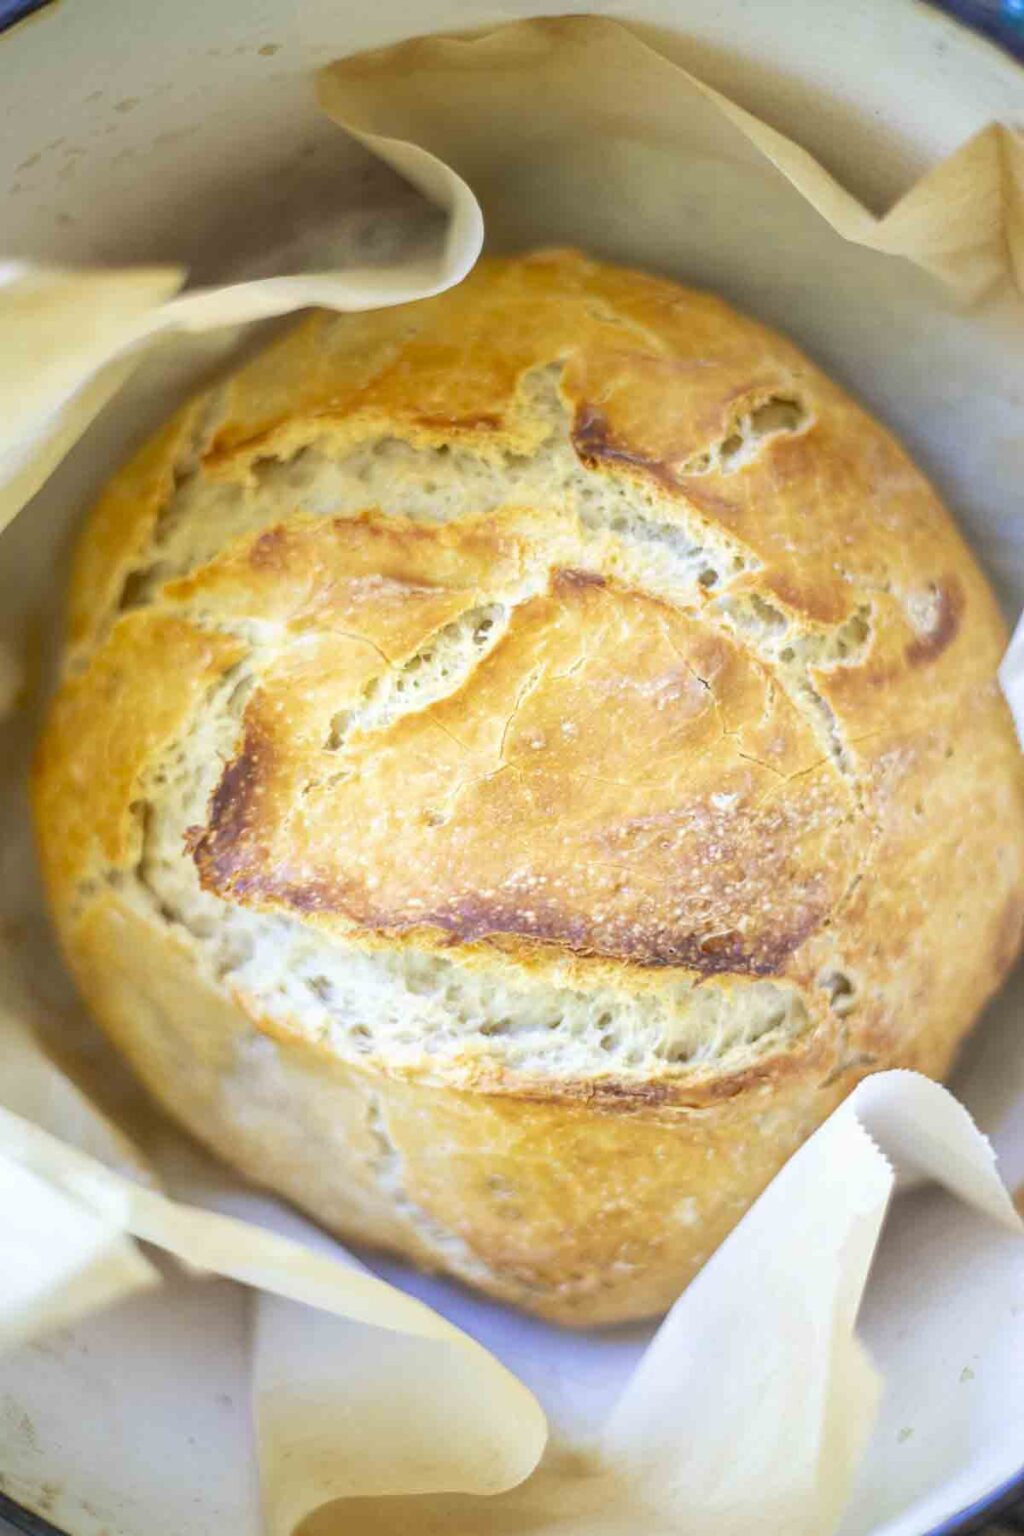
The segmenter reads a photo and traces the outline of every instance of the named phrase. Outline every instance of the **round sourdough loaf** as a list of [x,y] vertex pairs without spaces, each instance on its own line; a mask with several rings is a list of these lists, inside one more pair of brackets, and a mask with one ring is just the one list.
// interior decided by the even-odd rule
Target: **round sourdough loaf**
[[65,672],[39,754],[34,801],[49,897],[84,999],[161,1103],[218,1153],[346,1237],[394,1250],[547,1317],[578,1325],[651,1315],[669,1304],[780,1166],[865,1072],[898,1064],[939,1075],[1018,950],[1024,905],[1024,779],[1012,725],[995,680],[1005,632],[986,582],[934,493],[894,440],[788,343],[707,295],[561,251],[485,263],[440,298],[362,316],[314,315],[224,385],[188,406],[115,478],[87,524],[76,561]]

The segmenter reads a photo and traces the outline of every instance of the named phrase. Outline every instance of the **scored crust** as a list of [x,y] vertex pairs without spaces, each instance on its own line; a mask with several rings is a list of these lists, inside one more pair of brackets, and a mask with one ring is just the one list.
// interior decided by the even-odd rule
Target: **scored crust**
[[901,1063],[938,1075],[1017,952],[1024,918],[1024,784],[1012,725],[994,679],[1005,636],[992,594],[946,512],[896,442],[788,343],[709,296],[562,251],[482,264],[456,291],[371,316],[314,315],[222,387],[186,408],[113,482],[88,523],[76,560],[66,674],[40,749],[34,796],[43,864],[64,946],[86,999],[160,1099],[223,1155],[347,1235],[395,1248],[545,1315],[578,1323],[644,1315],[668,1303],[789,1154],[866,1071]]

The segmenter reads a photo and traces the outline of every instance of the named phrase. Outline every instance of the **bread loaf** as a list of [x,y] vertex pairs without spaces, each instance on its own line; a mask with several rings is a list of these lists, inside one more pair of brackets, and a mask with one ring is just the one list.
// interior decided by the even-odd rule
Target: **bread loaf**
[[226,1159],[350,1239],[396,1251],[549,1318],[581,1325],[651,1315],[670,1303],[775,1172],[866,1072],[901,1064],[938,1076],[1018,951],[1024,914],[1024,775],[996,678],[1005,633],[990,589],[936,496],[893,439],[787,342],[705,294],[560,251],[484,263],[457,289],[436,299],[367,315],[314,315],[221,387],[189,405],[114,480],[87,523],[76,560],[64,677],[39,752],[34,792],[39,842],[54,915],[83,997],[163,1106]]

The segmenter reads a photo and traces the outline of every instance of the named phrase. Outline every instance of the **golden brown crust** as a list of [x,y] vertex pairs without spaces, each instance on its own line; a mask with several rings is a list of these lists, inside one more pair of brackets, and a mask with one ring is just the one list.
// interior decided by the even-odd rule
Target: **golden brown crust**
[[[849,1090],[846,1082],[816,1086],[804,1076],[759,1083],[713,1110],[591,1103],[471,1094],[384,1078],[314,1052],[306,1041],[271,1030],[272,1048],[252,1050],[252,1015],[197,976],[188,948],[108,891],[64,937],[81,993],[155,1096],[220,1155],[352,1240],[399,1250],[427,1267],[448,1269],[494,1296],[569,1326],[590,1326],[655,1315],[670,1304],[778,1169]],[[401,1195],[389,1200],[394,1177],[400,1173]]]
[[[83,992],[161,1099],[227,1156],[345,1231],[442,1265],[505,1298],[575,1323],[641,1315],[667,1303],[784,1159],[866,1070],[903,1063],[937,1075],[1018,952],[1024,915],[1024,783],[1013,729],[994,680],[1005,634],[991,593],[945,510],[896,442],[787,343],[705,295],[563,252],[484,264],[455,292],[368,316],[314,316],[229,383],[217,407],[191,405],[110,486],[81,543],[72,604],[73,667],[53,709],[36,776],[36,816],[52,903]],[[201,939],[133,887],[167,754],[228,699],[232,677],[245,679],[218,774],[185,839],[206,895],[376,956],[456,957],[467,973],[656,1001],[665,988],[719,989],[726,1009],[753,1007],[767,981],[798,1011],[737,1047],[655,1052],[642,1069],[598,1050],[566,1072],[510,1055],[499,1028],[449,1059],[398,1060],[383,1049],[356,1066],[336,1039],[232,982],[196,978]],[[412,515],[372,499],[336,515],[295,498],[270,522],[242,521],[163,582],[161,522],[194,455],[197,480],[258,511],[267,468],[308,452],[330,462],[397,443],[421,480],[455,453],[509,481],[505,497],[455,514]],[[243,1114],[246,1039],[273,1042],[280,1104]],[[455,657],[443,688],[414,697],[417,673],[449,642]],[[319,1127],[304,1155],[279,1106]],[[520,467],[551,463],[520,492]],[[538,403],[537,378],[550,379],[555,402]]]
[[74,565],[68,619],[69,646],[89,648],[98,640],[101,627],[116,609],[134,563],[144,561],[159,515],[173,494],[178,470],[191,458],[203,413],[203,401],[189,402],[131,459],[109,484],[91,514],[88,538],[79,542]]
[[[220,896],[316,914],[380,933],[426,928],[459,942],[511,936],[638,964],[772,975],[828,913],[850,878],[843,833],[853,805],[849,788],[821,758],[813,735],[789,699],[734,641],[658,599],[556,568],[546,589],[518,606],[503,637],[457,693],[399,720],[387,731],[361,733],[333,760],[324,752],[335,708],[381,671],[378,647],[394,663],[467,606],[474,589],[438,590],[407,550],[406,579],[377,594],[368,612],[345,603],[340,532],[348,549],[376,536],[365,523],[301,528],[277,547],[278,570],[290,585],[292,543],[328,543],[332,609],[324,650],[306,645],[268,668],[247,711],[242,749],[224,772],[193,850],[204,884]],[[351,830],[341,844],[330,832],[340,820]],[[343,607],[344,639],[333,622]]]
[[140,832],[138,817],[140,790],[153,762],[180,735],[213,681],[227,672],[245,652],[237,642],[221,634],[205,634],[172,616],[143,614],[124,617],[84,673],[71,673],[56,699],[36,758],[34,806],[45,876],[58,901],[58,915],[66,904],[76,905],[80,886],[100,883],[111,873],[130,869],[138,855]]

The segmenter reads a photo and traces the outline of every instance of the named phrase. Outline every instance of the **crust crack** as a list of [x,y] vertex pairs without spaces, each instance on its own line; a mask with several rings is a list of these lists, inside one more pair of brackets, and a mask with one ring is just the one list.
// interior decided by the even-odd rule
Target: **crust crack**
[[496,601],[468,608],[460,615],[433,633],[410,659],[398,666],[388,663],[386,669],[367,683],[357,704],[334,714],[324,746],[327,751],[340,752],[358,735],[369,735],[386,729],[403,716],[424,709],[463,690],[483,659],[495,649],[508,627],[513,605]]

